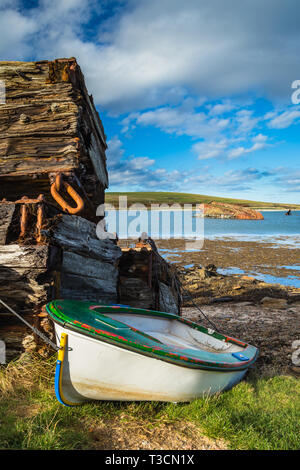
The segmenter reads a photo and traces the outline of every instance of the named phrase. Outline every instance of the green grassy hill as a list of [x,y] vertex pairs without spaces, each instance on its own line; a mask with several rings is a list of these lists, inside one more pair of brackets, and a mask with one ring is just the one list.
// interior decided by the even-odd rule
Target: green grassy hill
[[142,203],[148,207],[152,204],[170,204],[178,203],[182,205],[185,204],[195,204],[208,203],[211,201],[233,204],[237,204],[245,207],[249,207],[255,209],[280,209],[284,210],[289,209],[300,210],[300,204],[284,204],[237,199],[218,197],[207,195],[185,193],[167,192],[107,192],[105,198],[106,202],[118,206],[119,200],[118,201],[119,196],[127,196],[127,201],[128,205],[135,203]]

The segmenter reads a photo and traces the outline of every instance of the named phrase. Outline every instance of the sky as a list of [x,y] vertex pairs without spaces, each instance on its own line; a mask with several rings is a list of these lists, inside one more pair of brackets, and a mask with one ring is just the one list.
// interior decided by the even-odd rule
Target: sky
[[0,60],[34,60],[76,57],[103,122],[108,143],[107,158],[111,191],[166,191],[187,192],[273,202],[300,203],[299,125],[300,121],[300,30],[299,26],[300,8],[299,0],[104,0],[0,0]]

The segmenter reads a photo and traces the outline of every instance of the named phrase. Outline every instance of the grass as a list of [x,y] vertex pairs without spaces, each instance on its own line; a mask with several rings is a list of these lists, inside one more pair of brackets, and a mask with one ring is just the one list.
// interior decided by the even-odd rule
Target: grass
[[242,382],[230,391],[210,398],[206,397],[187,404],[147,402],[143,403],[95,402],[72,408],[63,407],[56,401],[53,388],[55,363],[55,356],[47,360],[26,356],[0,370],[0,449],[144,449],[186,449],[209,448],[254,449],[300,449],[300,381],[294,377],[286,376],[261,377],[252,372],[246,381]]
[[127,200],[128,206],[135,203],[140,203],[145,205],[148,207],[152,204],[172,204],[177,203],[182,205],[185,204],[196,204],[207,203],[211,201],[215,201],[225,203],[238,204],[247,207],[261,209],[280,209],[285,210],[289,208],[294,209],[300,209],[300,204],[284,204],[238,199],[227,198],[196,194],[185,193],[167,192],[106,192],[105,199],[106,203],[114,204],[117,207],[119,203],[119,196],[127,196]]

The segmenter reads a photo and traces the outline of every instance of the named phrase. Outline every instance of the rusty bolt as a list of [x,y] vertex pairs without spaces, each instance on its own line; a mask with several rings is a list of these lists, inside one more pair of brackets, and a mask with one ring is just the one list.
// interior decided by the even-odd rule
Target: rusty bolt
[[52,103],[50,109],[51,107],[51,111],[54,112],[60,111],[59,110],[60,107],[58,103]]
[[27,115],[22,113],[23,114],[21,114],[19,119],[21,123],[25,123],[30,121],[30,119]]

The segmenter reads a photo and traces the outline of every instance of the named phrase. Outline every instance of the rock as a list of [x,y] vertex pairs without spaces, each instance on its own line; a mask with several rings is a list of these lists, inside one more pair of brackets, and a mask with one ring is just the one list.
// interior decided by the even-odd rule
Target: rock
[[[263,215],[259,212],[248,207],[244,207],[236,204],[222,203],[220,202],[212,201],[208,204],[204,204],[204,213],[204,217],[220,218],[225,219],[233,219],[256,220],[262,220],[264,219]],[[202,214],[198,216],[203,216]]]
[[300,375],[300,366],[296,366],[292,365],[294,366],[290,366],[290,370],[295,373],[295,374]]
[[216,276],[218,275],[217,271],[217,267],[213,264],[210,264],[205,267],[206,272],[211,276]]
[[31,352],[35,351],[37,346],[33,335],[30,334],[23,338],[22,345],[26,352]]
[[214,264],[210,264],[205,267],[199,267],[197,271],[196,270],[196,275],[198,279],[206,279],[210,277],[213,277],[218,276],[217,269],[215,265]]
[[260,303],[265,307],[272,308],[279,308],[279,309],[288,307],[287,306],[287,301],[286,299],[278,298],[264,297],[261,301]]
[[210,303],[227,302],[234,300],[234,297],[230,296],[223,296],[225,297],[221,297],[213,298],[211,299]]
[[199,269],[197,273],[197,277],[200,279],[206,279],[210,277],[210,275],[208,271],[204,268],[200,268],[202,269]]
[[194,283],[195,284],[192,284],[188,287],[191,289],[197,289],[198,288],[198,284]]
[[240,277],[242,278],[241,279],[254,282],[257,280],[255,278],[251,276],[244,275]]
[[253,302],[245,301],[246,302],[241,302],[235,303],[235,307],[240,307],[253,306]]

